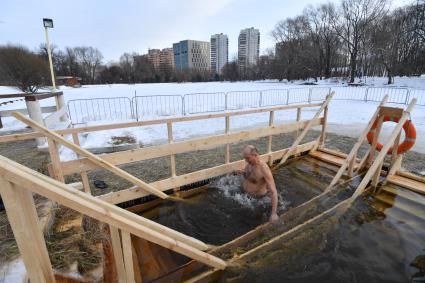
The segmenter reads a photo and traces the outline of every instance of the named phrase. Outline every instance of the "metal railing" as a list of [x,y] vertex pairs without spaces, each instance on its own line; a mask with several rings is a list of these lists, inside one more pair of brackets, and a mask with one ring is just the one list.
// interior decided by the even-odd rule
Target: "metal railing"
[[68,101],[68,110],[73,124],[81,124],[89,121],[134,119],[139,120],[163,116],[176,116],[225,111],[300,103],[309,103],[323,100],[330,92],[335,91],[334,100],[351,100],[369,102],[380,102],[385,94],[389,94],[389,103],[405,104],[412,98],[417,98],[417,105],[425,105],[425,89],[413,89],[394,87],[356,87],[339,86],[335,87],[316,87],[272,89],[253,91],[240,91],[205,93],[193,93],[182,95],[166,95],[134,96],[131,100],[127,97],[100,98],[88,99],[78,99]]

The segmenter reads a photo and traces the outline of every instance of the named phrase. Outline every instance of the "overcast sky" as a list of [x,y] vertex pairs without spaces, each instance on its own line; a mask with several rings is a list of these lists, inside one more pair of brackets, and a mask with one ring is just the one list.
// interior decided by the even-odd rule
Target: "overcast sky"
[[[172,43],[187,39],[209,41],[211,35],[217,33],[226,33],[229,37],[229,58],[237,54],[237,38],[241,29],[249,27],[259,28],[261,35],[261,53],[274,45],[270,32],[278,21],[299,14],[307,4],[315,5],[326,2],[322,0],[208,0],[122,0],[116,1],[106,0],[102,1],[80,0],[65,1],[59,0],[0,0],[0,44],[18,43],[33,49],[39,46],[44,40],[42,17],[53,18],[55,27],[49,31],[51,43],[61,48],[79,46],[83,45],[96,47],[103,53],[105,62],[118,60],[120,55],[125,52],[147,53],[148,48],[160,48],[171,47]],[[394,0],[394,5],[408,4],[410,0]]]

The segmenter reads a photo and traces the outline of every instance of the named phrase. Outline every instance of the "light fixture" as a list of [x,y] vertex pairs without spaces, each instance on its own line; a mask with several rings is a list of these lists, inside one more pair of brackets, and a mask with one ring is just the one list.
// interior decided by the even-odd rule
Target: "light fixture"
[[43,19],[43,24],[45,28],[53,28],[53,21],[52,19],[44,18]]

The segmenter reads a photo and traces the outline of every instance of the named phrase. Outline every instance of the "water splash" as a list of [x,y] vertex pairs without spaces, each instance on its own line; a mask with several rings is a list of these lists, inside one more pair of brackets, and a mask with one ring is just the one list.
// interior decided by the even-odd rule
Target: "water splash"
[[[249,194],[244,192],[242,187],[243,181],[243,177],[236,175],[231,175],[220,178],[211,184],[211,187],[217,188],[222,195],[227,199],[231,199],[239,204],[252,210],[263,209],[263,210],[271,207],[271,198],[269,194],[263,197],[259,198],[253,196]],[[278,206],[277,211],[280,212],[286,211],[286,209],[290,203],[289,201],[285,200],[284,192],[278,192]]]

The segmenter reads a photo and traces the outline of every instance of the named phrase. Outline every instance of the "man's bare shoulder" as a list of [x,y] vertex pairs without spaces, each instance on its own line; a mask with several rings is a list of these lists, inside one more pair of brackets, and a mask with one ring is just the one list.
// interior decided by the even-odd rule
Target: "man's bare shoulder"
[[260,166],[263,172],[266,173],[271,173],[271,172],[270,168],[266,162],[262,161],[261,160]]

